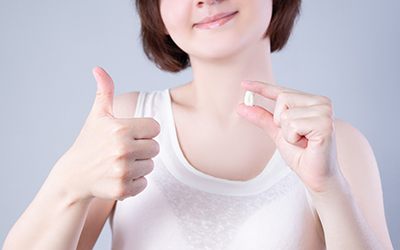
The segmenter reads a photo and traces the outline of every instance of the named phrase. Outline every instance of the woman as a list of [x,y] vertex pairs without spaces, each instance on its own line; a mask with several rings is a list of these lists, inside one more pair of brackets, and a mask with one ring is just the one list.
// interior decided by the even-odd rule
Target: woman
[[[85,249],[93,247],[106,219],[110,216],[113,238],[112,249],[393,249],[386,226],[378,168],[369,143],[359,131],[347,123],[334,118],[330,98],[287,88],[276,83],[272,72],[271,53],[282,49],[287,41],[300,7],[300,0],[236,0],[214,1],[166,0],[136,0],[141,19],[143,44],[147,56],[163,70],[175,73],[191,65],[193,72],[193,81],[176,88],[150,92],[132,92],[113,98],[114,88],[112,80],[105,71],[98,67],[93,70],[98,86],[95,102],[84,127],[73,145],[57,163],[36,197],[11,230],[5,243],[5,249]],[[254,106],[243,105],[246,90],[255,93]]]

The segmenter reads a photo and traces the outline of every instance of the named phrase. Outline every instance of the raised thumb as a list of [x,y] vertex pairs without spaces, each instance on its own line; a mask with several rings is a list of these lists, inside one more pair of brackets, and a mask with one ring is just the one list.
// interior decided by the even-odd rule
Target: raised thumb
[[100,67],[96,66],[98,67],[93,68],[92,72],[96,80],[97,84],[97,88],[95,100],[92,108],[92,112],[99,116],[108,115],[113,116],[113,108],[114,88],[114,84],[112,79],[106,71]]

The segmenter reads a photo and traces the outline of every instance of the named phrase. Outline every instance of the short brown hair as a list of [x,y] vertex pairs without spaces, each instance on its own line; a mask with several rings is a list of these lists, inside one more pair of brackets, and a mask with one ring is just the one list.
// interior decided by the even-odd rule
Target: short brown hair
[[[147,57],[156,64],[156,66],[162,70],[172,72],[178,72],[190,66],[190,61],[187,53],[180,49],[171,38],[170,36],[165,33],[166,29],[161,17],[159,0],[136,0],[136,8],[140,17],[141,23],[141,36],[143,49]],[[271,53],[281,50],[286,44],[289,38],[296,19],[300,12],[301,0],[273,0],[273,7],[271,20],[264,37],[270,36],[271,46]]]

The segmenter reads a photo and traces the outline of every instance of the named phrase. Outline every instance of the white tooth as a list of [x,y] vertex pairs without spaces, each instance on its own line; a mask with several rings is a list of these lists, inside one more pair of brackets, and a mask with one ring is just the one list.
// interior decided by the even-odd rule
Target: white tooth
[[218,27],[219,25],[219,23],[217,22],[213,22],[215,23],[211,23],[209,27],[212,29]]
[[245,93],[244,100],[244,104],[248,106],[254,106],[254,93],[250,91],[246,91]]

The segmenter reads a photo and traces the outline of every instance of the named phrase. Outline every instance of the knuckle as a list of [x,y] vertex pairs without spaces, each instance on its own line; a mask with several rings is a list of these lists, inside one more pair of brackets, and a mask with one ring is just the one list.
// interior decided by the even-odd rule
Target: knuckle
[[326,96],[319,96],[320,101],[323,103],[329,104],[329,106],[332,102],[330,98]]
[[102,100],[106,98],[107,94],[109,94],[109,93],[101,91],[96,91],[95,98],[96,96],[96,99]]
[[333,108],[331,106],[327,105],[321,105],[318,110],[320,113],[324,114],[328,117],[332,117],[333,115]]
[[121,123],[115,121],[112,125],[111,132],[113,135],[117,135],[121,136],[125,134],[127,131],[127,127],[122,124],[119,124]]
[[330,106],[328,106],[327,109],[327,115],[331,118],[333,118],[334,114],[333,108]]
[[116,166],[115,166],[113,170],[114,174],[114,176],[118,179],[124,180],[125,179],[129,176],[129,171],[127,167],[124,166],[126,165],[121,164]]
[[326,144],[327,140],[326,138],[322,137],[320,137],[320,139],[319,137],[317,141],[316,139],[313,143],[318,146],[322,146]]
[[124,143],[120,143],[115,146],[115,154],[117,159],[120,160],[124,159],[130,152],[130,151],[129,147],[125,144]]
[[281,102],[285,103],[286,99],[287,101],[288,95],[286,92],[282,92],[278,94],[277,98],[277,102]]
[[116,186],[115,188],[114,195],[118,200],[123,199],[126,197],[127,193],[127,189],[125,185],[123,184],[125,183],[119,182]]
[[323,123],[325,129],[330,132],[334,131],[334,123],[333,119],[332,119],[329,117],[324,117],[326,118],[322,121],[324,121],[324,125]]
[[335,130],[334,121],[332,120],[330,120],[328,128],[330,132],[333,132]]

